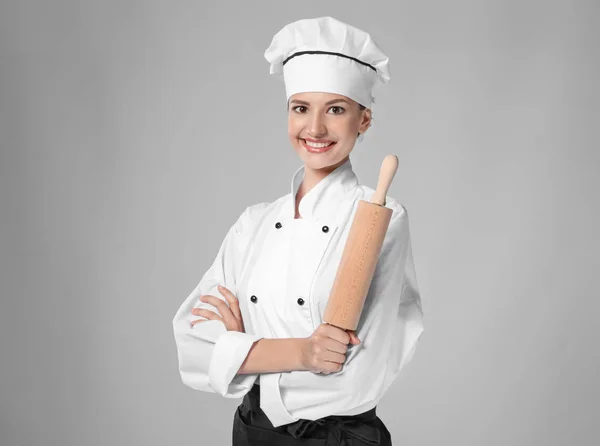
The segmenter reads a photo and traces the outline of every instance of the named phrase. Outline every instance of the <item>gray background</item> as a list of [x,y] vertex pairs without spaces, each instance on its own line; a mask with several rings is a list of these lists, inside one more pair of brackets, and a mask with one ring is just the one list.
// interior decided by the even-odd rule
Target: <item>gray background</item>
[[273,2],[139,1],[14,1],[0,5],[0,192],[1,196],[0,445],[229,445],[233,412],[240,401],[193,391],[179,381],[171,322],[174,313],[211,263],[225,233],[246,205],[275,199],[289,192],[291,175],[301,165],[287,138],[284,84],[269,75],[263,53],[279,28],[297,19],[330,15],[368,31],[391,57],[392,81],[376,93],[375,123],[351,156],[359,181],[375,187],[381,161],[388,152],[398,155],[401,164],[390,193],[409,210],[417,275],[424,305],[426,329],[415,357],[377,408],[397,445],[597,445],[599,417],[598,282],[600,159],[597,148],[600,98],[598,1],[499,1]]

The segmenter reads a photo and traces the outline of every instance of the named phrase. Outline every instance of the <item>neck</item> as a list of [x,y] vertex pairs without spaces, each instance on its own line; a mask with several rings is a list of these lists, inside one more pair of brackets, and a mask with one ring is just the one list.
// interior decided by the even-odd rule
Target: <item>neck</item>
[[334,170],[343,164],[348,160],[349,156],[347,156],[339,162],[333,165],[320,169],[315,169],[311,168],[305,164],[304,169],[304,178],[302,183],[299,188],[298,193],[299,196],[302,197],[324,178],[328,175]]

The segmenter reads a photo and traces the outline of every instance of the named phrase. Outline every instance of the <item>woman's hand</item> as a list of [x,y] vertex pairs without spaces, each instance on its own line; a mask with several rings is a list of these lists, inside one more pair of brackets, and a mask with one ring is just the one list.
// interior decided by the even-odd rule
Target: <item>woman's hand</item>
[[210,304],[217,308],[221,316],[212,310],[196,308],[192,308],[192,314],[207,318],[192,321],[191,324],[193,326],[206,320],[219,320],[225,324],[227,331],[232,331],[245,332],[243,321],[237,297],[229,290],[219,284],[218,289],[225,298],[227,303],[217,297],[210,295],[206,295],[200,296],[199,300]]
[[305,369],[314,373],[319,373],[328,374],[340,371],[346,358],[347,346],[349,343],[356,345],[361,342],[356,335],[354,331],[347,331],[326,323],[322,323],[309,338],[306,338],[302,348],[302,364]]

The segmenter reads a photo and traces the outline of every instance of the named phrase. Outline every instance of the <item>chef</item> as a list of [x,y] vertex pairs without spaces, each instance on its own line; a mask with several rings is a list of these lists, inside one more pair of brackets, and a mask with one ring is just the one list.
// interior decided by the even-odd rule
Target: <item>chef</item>
[[391,197],[386,197],[386,204],[393,212],[356,331],[345,331],[321,321],[359,200],[369,201],[375,190],[359,183],[350,159],[351,149],[371,124],[372,88],[390,80],[388,59],[368,33],[330,17],[298,20],[283,27],[274,37],[265,54],[272,75],[283,75],[288,105],[288,132],[291,145],[303,163],[291,177],[290,192],[274,201],[249,205],[229,229],[213,262],[175,314],[173,323],[181,380],[192,389],[217,393],[227,398],[243,398],[233,417],[233,445],[390,445],[391,435],[376,413],[377,404],[412,357],[424,328],[422,307],[413,261],[407,208]]

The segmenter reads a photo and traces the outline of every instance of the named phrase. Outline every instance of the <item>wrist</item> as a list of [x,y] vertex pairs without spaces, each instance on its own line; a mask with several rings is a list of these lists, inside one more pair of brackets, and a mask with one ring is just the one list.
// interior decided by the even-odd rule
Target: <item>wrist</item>
[[296,338],[295,347],[295,362],[296,364],[295,369],[301,371],[307,371],[308,369],[304,363],[304,348],[308,338]]

